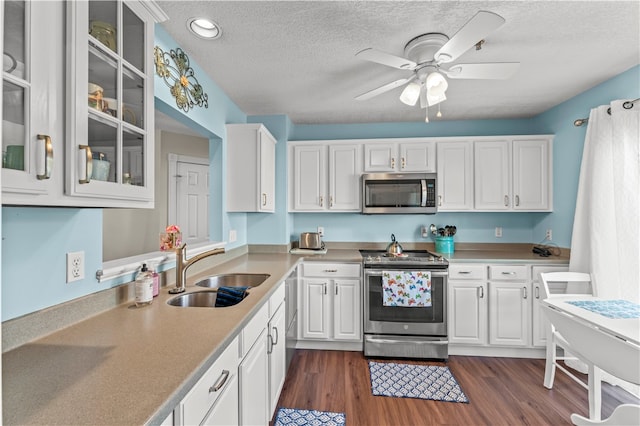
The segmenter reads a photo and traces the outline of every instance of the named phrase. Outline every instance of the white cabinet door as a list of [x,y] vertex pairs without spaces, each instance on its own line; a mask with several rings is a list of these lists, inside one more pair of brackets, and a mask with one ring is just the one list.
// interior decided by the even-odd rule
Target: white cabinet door
[[276,158],[275,147],[276,149],[276,140],[264,128],[259,132],[260,144],[260,198],[259,211],[266,212],[274,212],[275,208],[275,180]]
[[400,159],[398,171],[407,172],[436,172],[436,142],[415,142],[411,143],[399,143]]
[[302,338],[325,339],[329,338],[329,299],[328,295],[329,279],[311,279],[303,278],[302,283]]
[[511,205],[510,195],[511,193],[511,149],[509,141],[504,140],[490,141],[475,142],[474,147],[475,209],[480,210],[509,210]]
[[269,376],[269,417],[271,418],[275,411],[282,388],[284,384],[286,372],[286,329],[285,306],[284,302],[279,306],[269,322],[268,331]]
[[239,425],[239,410],[236,408],[239,406],[238,383],[237,375],[234,375],[231,379],[223,393],[216,402],[211,410],[201,424],[203,426],[232,426]]
[[264,329],[257,339],[242,361],[239,367],[239,373],[240,387],[239,391],[240,399],[240,424],[245,425],[267,425],[269,420],[268,381],[268,361],[267,348],[266,329]]
[[336,279],[333,284],[334,290],[333,338],[336,340],[356,340],[360,339],[361,331],[361,323],[362,319],[361,310],[360,280]]
[[293,210],[300,211],[321,211],[325,209],[326,179],[326,154],[325,147],[321,145],[295,145],[293,148],[293,157],[292,172],[290,176],[289,184],[293,189]]
[[[66,160],[65,193],[75,199],[69,203],[102,207],[154,207],[154,114],[153,110],[154,76],[154,21],[149,11],[140,1],[116,1],[110,2],[90,1],[86,2],[67,2],[67,69],[68,95],[66,101]],[[125,184],[123,160],[124,146],[139,149],[142,154],[142,176],[130,184]],[[110,158],[100,154],[95,147],[108,146],[115,154]],[[94,28],[98,21],[105,23],[103,29]]]
[[550,144],[548,139],[540,140],[534,139],[530,140],[513,140],[513,210],[550,210],[551,198],[550,173]]
[[531,305],[529,301],[531,296],[531,286],[529,282],[501,282],[491,281],[489,285],[489,341],[490,345],[509,346],[528,346],[530,340],[531,318]]
[[437,173],[438,195],[438,211],[461,211],[473,209],[474,193],[473,185],[474,179],[473,173],[474,169],[473,164],[473,141],[447,141],[437,143]]
[[0,15],[4,15],[2,22],[11,24],[2,26],[3,66],[2,81],[2,147],[3,158],[2,169],[2,202],[6,204],[25,205],[50,205],[61,204],[64,172],[64,43],[64,2],[2,1],[0,5]]
[[364,172],[391,172],[396,170],[397,143],[392,142],[387,143],[364,143]]
[[449,303],[449,341],[452,343],[464,344],[483,345],[487,343],[488,330],[487,303],[487,286],[485,282],[479,281],[452,281],[449,282]]
[[329,210],[352,211],[360,211],[360,196],[361,192],[360,179],[362,168],[361,152],[360,145],[356,144],[335,144],[329,146],[329,201],[328,206]]
[[226,125],[227,135],[227,161],[226,174],[227,196],[227,212],[274,212],[275,206],[275,152],[276,140],[262,124],[256,123],[247,124],[230,124]]

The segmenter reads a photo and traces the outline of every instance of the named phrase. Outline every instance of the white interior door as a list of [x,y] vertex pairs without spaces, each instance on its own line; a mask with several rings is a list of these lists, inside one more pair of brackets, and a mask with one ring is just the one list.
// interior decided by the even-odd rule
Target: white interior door
[[181,227],[183,242],[190,244],[206,241],[209,241],[208,210],[209,202],[209,166],[205,165],[182,161],[178,161],[176,165],[176,204],[176,222]]

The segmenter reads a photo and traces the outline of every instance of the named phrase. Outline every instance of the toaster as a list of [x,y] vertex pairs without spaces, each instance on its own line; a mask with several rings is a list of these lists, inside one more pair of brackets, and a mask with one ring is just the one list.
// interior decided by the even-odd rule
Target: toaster
[[299,248],[304,249],[323,249],[323,244],[319,233],[315,232],[304,232],[300,234],[299,244]]

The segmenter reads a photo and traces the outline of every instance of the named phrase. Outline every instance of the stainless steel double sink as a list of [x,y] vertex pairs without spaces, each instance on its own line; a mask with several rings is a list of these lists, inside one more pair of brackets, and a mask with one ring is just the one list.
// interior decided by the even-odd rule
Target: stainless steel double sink
[[[170,299],[167,303],[172,306],[183,307],[216,307],[215,304],[217,296],[217,289],[221,287],[257,287],[266,281],[271,276],[267,274],[238,273],[230,273],[211,276],[197,282],[195,285],[201,287],[207,288],[210,290],[205,290],[181,294]],[[239,299],[236,304],[242,302]]]

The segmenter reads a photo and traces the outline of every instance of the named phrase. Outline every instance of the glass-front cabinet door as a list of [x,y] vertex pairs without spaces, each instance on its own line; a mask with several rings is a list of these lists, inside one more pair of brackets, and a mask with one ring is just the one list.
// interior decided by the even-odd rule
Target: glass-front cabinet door
[[117,1],[74,1],[67,4],[68,45],[73,49],[68,58],[67,73],[71,85],[67,114],[68,139],[66,193],[71,196],[103,199],[101,206],[151,207],[153,203],[153,57],[153,20],[141,2]]
[[30,1],[6,0],[1,2],[3,67],[2,72],[2,204],[54,204],[47,197],[53,193],[56,185],[60,188],[63,180],[63,148],[64,112],[62,107],[64,80],[64,55],[63,38],[64,4],[60,1]]

